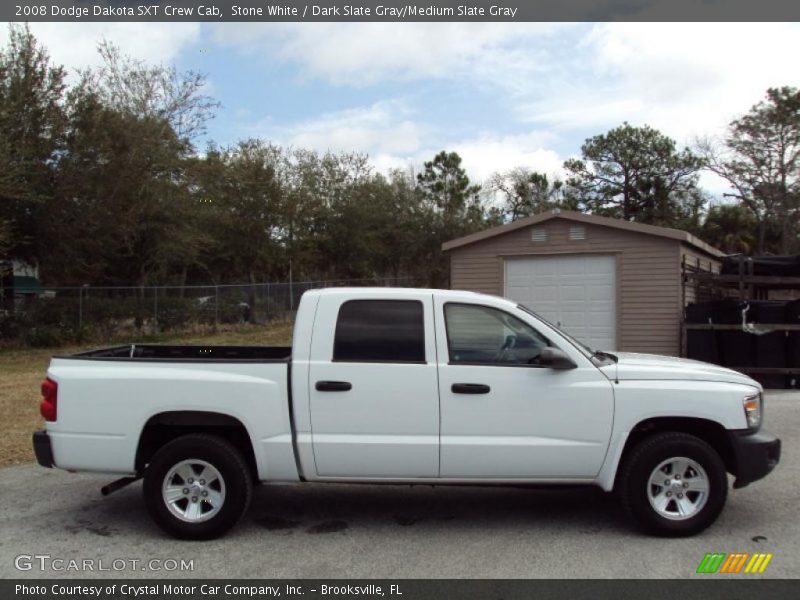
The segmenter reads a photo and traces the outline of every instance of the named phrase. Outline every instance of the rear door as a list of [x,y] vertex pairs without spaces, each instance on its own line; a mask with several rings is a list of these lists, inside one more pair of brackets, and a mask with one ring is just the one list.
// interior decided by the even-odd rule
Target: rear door
[[309,377],[312,441],[318,477],[375,478],[416,478],[437,477],[439,466],[439,405],[432,295],[399,291],[383,297],[366,291],[362,297],[350,291],[339,294],[327,294],[321,298],[314,321]]

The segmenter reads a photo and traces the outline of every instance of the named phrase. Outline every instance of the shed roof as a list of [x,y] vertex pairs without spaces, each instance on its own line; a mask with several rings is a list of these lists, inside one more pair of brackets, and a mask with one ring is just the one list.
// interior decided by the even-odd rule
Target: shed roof
[[662,237],[688,244],[712,256],[719,258],[725,256],[724,253],[689,233],[681,230],[645,224],[571,211],[563,211],[558,208],[551,211],[542,213],[445,242],[442,247],[443,251],[448,251],[485,240],[523,228],[559,218],[593,225],[610,227],[632,232]]

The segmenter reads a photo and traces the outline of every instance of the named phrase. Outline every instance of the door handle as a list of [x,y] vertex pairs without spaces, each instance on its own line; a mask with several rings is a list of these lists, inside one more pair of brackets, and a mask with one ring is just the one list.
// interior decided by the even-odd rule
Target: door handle
[[490,386],[483,384],[461,383],[454,383],[451,388],[451,392],[459,394],[486,394],[490,392]]
[[315,390],[322,392],[335,392],[348,391],[352,389],[352,385],[350,382],[336,381],[318,381],[315,385]]

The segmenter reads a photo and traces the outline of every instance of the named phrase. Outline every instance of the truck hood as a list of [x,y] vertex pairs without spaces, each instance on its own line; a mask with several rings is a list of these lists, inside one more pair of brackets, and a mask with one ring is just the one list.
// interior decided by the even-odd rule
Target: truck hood
[[694,360],[667,356],[621,352],[615,354],[618,358],[618,364],[610,364],[600,368],[611,380],[616,377],[620,380],[690,380],[735,383],[748,385],[761,389],[760,384],[746,375],[734,370],[716,365]]

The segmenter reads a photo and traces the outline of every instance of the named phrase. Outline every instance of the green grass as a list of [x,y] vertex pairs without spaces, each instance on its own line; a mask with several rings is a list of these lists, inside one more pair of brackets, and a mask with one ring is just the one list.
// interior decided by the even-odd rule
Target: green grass
[[[4,426],[0,442],[0,467],[34,461],[31,445],[31,432],[44,426],[38,410],[40,396],[39,385],[44,377],[51,357],[60,354],[68,354],[97,347],[98,343],[81,346],[70,346],[55,348],[0,348],[0,417]],[[227,345],[287,345],[291,343],[292,323],[287,321],[273,323],[263,326],[241,325],[224,327],[215,332],[199,332],[132,339],[129,342],[151,342],[181,344]]]

